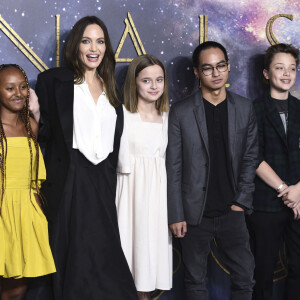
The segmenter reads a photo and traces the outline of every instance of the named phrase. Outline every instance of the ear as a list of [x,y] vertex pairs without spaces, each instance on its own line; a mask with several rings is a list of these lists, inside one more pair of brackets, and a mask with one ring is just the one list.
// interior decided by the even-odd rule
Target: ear
[[228,60],[227,64],[228,62],[228,72],[230,72],[230,61]]
[[198,69],[195,67],[193,67],[194,75],[195,73],[196,78],[200,79],[200,75]]
[[269,80],[269,74],[268,70],[264,69],[263,72],[263,76],[264,74],[265,79]]

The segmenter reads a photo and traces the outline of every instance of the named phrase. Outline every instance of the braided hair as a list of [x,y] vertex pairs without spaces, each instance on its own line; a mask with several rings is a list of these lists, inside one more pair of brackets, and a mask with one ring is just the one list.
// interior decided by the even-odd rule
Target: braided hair
[[[27,134],[28,143],[30,152],[30,178],[32,183],[33,156],[31,140],[33,140],[36,151],[36,179],[35,177],[34,182],[36,189],[37,193],[43,200],[38,184],[39,157],[39,148],[38,144],[37,139],[32,130],[30,122],[29,101],[29,84],[27,76],[25,72],[19,65],[15,64],[2,64],[0,67],[0,72],[6,69],[10,68],[14,68],[20,71],[24,76],[27,88],[27,95],[25,100],[25,104],[21,111],[19,112],[19,116],[24,124]],[[0,208],[1,212],[1,208],[5,190],[6,178],[6,169],[7,147],[7,141],[4,130],[1,118],[0,119],[0,160],[1,178],[1,182],[2,188],[1,189]]]

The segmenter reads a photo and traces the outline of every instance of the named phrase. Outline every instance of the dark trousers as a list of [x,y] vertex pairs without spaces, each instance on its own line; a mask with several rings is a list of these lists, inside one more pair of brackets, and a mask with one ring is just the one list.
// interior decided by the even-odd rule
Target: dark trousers
[[300,221],[294,221],[291,209],[285,209],[281,211],[272,213],[268,212],[255,212],[251,215],[247,217],[247,221],[250,235],[253,242],[253,252],[255,259],[255,276],[256,284],[254,288],[253,299],[256,300],[272,300],[273,280],[273,274],[282,240],[284,240],[286,247],[286,252],[288,264],[288,275],[286,280],[285,295],[284,300],[295,300],[300,299]]
[[244,212],[231,211],[226,214],[219,217],[209,218],[203,217],[200,225],[194,226],[188,226],[186,237],[180,240],[182,248],[182,254],[183,262],[185,267],[184,276],[186,296],[186,300],[209,300],[206,285],[207,259],[209,254],[211,241],[215,238],[222,257],[224,266],[230,271],[231,283],[231,300],[250,300],[252,296],[252,290],[254,283],[253,279],[254,261],[250,248],[249,241],[249,236],[245,221]]

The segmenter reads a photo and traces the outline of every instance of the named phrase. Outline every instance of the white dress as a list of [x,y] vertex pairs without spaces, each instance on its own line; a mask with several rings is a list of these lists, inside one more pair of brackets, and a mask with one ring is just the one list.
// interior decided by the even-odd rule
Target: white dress
[[122,247],[133,276],[138,291],[152,291],[156,289],[169,290],[172,286],[172,238],[168,228],[167,211],[167,189],[165,157],[167,142],[168,113],[163,113],[163,123],[142,122],[139,113],[130,113],[124,107],[124,128],[119,153],[117,185],[116,202]]

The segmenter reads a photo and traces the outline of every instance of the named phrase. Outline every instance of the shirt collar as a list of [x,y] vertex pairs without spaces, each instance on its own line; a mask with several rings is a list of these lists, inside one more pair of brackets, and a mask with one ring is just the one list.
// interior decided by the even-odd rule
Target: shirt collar
[[[100,77],[99,76],[101,83],[102,81],[103,87],[103,92],[100,94],[106,96],[106,90],[104,82],[102,78]],[[86,86],[87,87],[88,85],[85,80],[84,78],[83,81],[81,84],[75,84],[75,86],[82,87]]]

